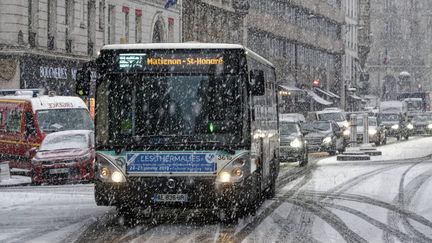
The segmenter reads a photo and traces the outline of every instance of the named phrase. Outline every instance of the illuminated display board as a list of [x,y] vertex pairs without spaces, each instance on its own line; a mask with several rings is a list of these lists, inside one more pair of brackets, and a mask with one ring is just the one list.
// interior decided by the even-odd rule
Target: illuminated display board
[[136,72],[161,72],[184,73],[184,72],[191,73],[225,73],[229,71],[238,71],[239,59],[238,51],[227,51],[207,53],[197,52],[193,53],[177,52],[176,53],[170,52],[153,52],[155,51],[147,53],[139,53],[137,52],[119,53],[117,57],[116,69],[121,71]]

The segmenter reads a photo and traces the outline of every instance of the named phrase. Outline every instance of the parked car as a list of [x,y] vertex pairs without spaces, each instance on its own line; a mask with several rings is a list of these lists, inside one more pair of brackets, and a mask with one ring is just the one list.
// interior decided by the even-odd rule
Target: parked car
[[33,184],[50,183],[69,181],[89,181],[93,179],[94,175],[93,165],[95,160],[94,137],[94,132],[90,130],[75,130],[73,131],[66,131],[51,133],[46,136],[38,150],[34,149],[33,151],[35,154],[32,160],[31,178]]
[[404,137],[407,141],[408,140],[410,136],[414,135],[414,126],[409,122],[405,120],[405,116],[399,113],[379,113],[378,118],[379,125],[386,130],[387,137],[396,137],[398,141],[399,140]]
[[298,160],[300,166],[305,166],[308,162],[308,147],[306,143],[299,123],[290,121],[280,121],[279,125],[280,139],[280,153],[279,153],[281,161],[292,162],[297,162]]
[[345,145],[343,135],[341,129],[335,121],[311,121],[303,124],[302,128],[308,134],[305,136],[308,146],[308,152],[317,152],[321,151],[323,152],[327,152],[331,155],[334,155],[338,152],[343,152],[345,149]]
[[93,130],[94,126],[87,107],[83,100],[77,97],[65,96],[57,96],[52,92],[48,95],[40,95],[37,91],[25,90],[15,90],[15,94],[11,95],[12,90],[8,90],[3,93],[7,96],[0,96],[0,161],[8,161],[11,168],[19,168],[29,172],[31,167],[31,158],[28,153],[32,148],[40,145],[46,134],[58,131],[73,130]]
[[430,112],[425,112],[421,113],[417,113],[413,115],[411,122],[414,127],[415,133],[418,134],[428,134],[428,135],[432,134],[432,113]]

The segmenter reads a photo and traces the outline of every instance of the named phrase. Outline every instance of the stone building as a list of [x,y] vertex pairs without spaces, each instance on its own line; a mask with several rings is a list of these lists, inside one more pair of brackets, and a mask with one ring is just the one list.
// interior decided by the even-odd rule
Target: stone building
[[412,0],[408,1],[402,0],[371,0],[371,28],[373,39],[371,50],[367,60],[366,65],[370,74],[370,92],[385,99],[394,99],[399,87],[399,74],[409,72],[412,91],[432,89],[430,80],[432,59],[431,53],[432,23],[431,15],[432,7],[432,2],[428,0]]
[[77,69],[85,62],[97,56],[98,50],[105,44],[123,43],[158,42],[179,42],[181,33],[180,16],[181,5],[177,4],[167,9],[164,8],[165,0],[143,0],[139,1],[125,0],[1,0],[0,8],[0,88],[45,88],[56,91],[61,94],[73,94],[74,82]]
[[182,34],[184,42],[190,41],[209,42],[234,43],[245,43],[244,19],[248,12],[249,5],[247,1],[241,0],[182,0],[182,24],[183,28]]
[[[342,58],[344,51],[344,47],[342,39],[342,27],[345,21],[341,0],[311,1],[298,0],[288,1],[264,0],[251,0],[249,12],[246,18],[247,34],[247,44],[250,48],[271,61],[276,65],[280,83],[292,90],[285,90],[283,94],[295,93],[298,88],[306,90],[311,97],[315,104],[307,105],[302,109],[319,109],[325,106],[340,106],[340,94],[343,93],[342,84]],[[298,100],[293,96],[293,104],[306,101],[302,99]],[[295,112],[288,103],[286,112]],[[312,88],[315,93],[311,93]]]

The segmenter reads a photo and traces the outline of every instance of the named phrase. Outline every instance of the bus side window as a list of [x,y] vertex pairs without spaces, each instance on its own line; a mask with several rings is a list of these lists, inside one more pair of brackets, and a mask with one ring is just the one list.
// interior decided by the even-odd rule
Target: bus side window
[[26,112],[25,115],[25,121],[26,133],[26,137],[32,137],[36,136],[36,130],[35,123],[33,117],[32,112]]
[[17,110],[10,110],[7,115],[6,120],[6,125],[5,125],[7,133],[8,132],[20,132],[21,124],[21,111]]

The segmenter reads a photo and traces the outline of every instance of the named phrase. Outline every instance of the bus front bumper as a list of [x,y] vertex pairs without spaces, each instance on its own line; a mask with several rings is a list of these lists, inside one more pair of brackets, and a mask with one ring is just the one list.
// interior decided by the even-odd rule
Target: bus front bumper
[[[233,202],[241,203],[250,199],[250,189],[253,185],[253,181],[252,177],[247,178],[239,183],[223,183],[225,184],[216,183],[214,177],[208,178],[204,177],[130,177],[126,183],[119,184],[115,183],[106,183],[99,180],[95,181],[95,197],[97,205],[104,206],[122,206],[127,205],[131,207],[146,207],[148,206],[166,208],[213,208],[218,207],[222,208],[231,207]],[[159,200],[164,195],[169,195],[172,200]]]

